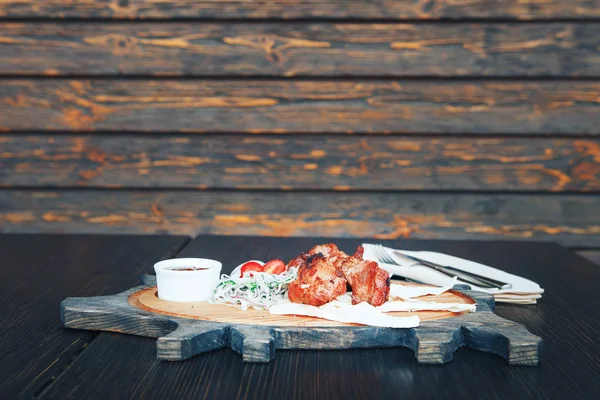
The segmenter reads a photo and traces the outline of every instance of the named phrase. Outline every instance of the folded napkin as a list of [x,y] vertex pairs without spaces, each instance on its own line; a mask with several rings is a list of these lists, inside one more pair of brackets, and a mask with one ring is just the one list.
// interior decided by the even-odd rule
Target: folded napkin
[[[388,253],[400,266],[378,262],[380,266],[392,274],[416,281],[437,286],[444,286],[451,282],[452,278],[431,268],[423,266],[412,260],[409,264],[405,258],[395,256],[394,251],[428,261],[491,278],[513,284],[511,289],[488,289],[465,283],[470,286],[473,290],[485,292],[494,295],[495,301],[500,302],[519,304],[535,304],[544,291],[536,282],[472,261],[441,253],[425,251],[410,251],[393,249],[384,247]],[[364,259],[377,261],[374,251],[373,244],[364,243]]]

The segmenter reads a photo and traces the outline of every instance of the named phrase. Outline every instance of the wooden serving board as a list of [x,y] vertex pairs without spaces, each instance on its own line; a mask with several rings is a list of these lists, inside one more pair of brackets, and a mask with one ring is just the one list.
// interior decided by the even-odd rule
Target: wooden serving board
[[494,302],[492,295],[468,290],[468,286],[458,286],[440,296],[427,296],[431,301],[444,302],[477,303],[477,311],[473,313],[432,312],[392,313],[400,316],[419,315],[421,322],[418,328],[402,329],[374,327],[342,323],[310,317],[280,316],[271,315],[266,311],[249,310],[245,311],[226,305],[212,305],[204,302],[194,303],[177,303],[160,300],[156,294],[155,277],[145,276],[142,285],[116,295],[86,298],[66,298],[61,305],[61,315],[64,325],[69,328],[118,332],[157,338],[157,359],[170,361],[183,360],[208,351],[228,347],[241,354],[245,362],[267,362],[275,358],[275,349],[336,349],[390,347],[407,347],[413,350],[419,363],[438,364],[450,361],[458,348],[467,347],[500,355],[512,365],[534,366],[538,364],[541,340],[521,325],[493,314]]
[[[243,311],[238,307],[221,304],[211,304],[207,302],[197,302],[187,303],[166,301],[158,298],[156,286],[141,290],[129,296],[128,301],[132,306],[155,313],[177,317],[223,323],[246,325],[279,326],[328,327],[362,326],[358,324],[351,324],[311,317],[280,315],[272,315],[266,310],[258,310],[250,309]],[[391,312],[386,314],[394,316],[403,317],[418,315],[421,321],[435,320],[456,317],[467,312],[455,313],[447,311],[421,311],[417,312]],[[425,301],[431,301],[447,303],[475,304],[475,300],[460,292],[452,290],[438,296],[427,296],[419,298]],[[407,285],[416,286],[415,284],[403,283]]]

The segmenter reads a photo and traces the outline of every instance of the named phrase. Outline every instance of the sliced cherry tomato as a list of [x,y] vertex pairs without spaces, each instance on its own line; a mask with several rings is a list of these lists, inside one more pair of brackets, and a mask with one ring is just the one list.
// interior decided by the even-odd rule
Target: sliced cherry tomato
[[280,274],[286,271],[286,267],[284,262],[282,260],[276,259],[275,260],[271,260],[267,262],[264,266],[264,271],[265,273],[276,274]]
[[[251,261],[242,265],[240,273],[240,277],[243,277],[244,273],[251,271],[260,272],[264,272],[264,267],[258,263],[253,261]],[[252,274],[249,275],[252,276]]]

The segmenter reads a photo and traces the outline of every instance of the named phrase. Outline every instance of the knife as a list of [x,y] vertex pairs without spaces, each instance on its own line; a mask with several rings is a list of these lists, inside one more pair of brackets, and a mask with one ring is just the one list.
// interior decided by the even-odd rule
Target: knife
[[438,264],[412,256],[395,251],[394,250],[394,255],[406,258],[452,277],[456,276],[463,282],[482,287],[487,288],[510,289],[512,288],[512,284],[500,281],[487,277],[448,266]]

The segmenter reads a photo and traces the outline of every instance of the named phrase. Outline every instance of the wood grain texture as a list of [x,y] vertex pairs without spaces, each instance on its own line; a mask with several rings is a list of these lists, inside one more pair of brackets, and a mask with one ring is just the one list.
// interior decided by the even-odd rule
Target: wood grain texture
[[[86,332],[66,331],[61,325],[59,318],[59,303],[66,296],[86,296],[106,294],[122,290],[136,283],[137,275],[151,271],[151,267],[156,260],[173,256],[187,241],[182,237],[135,236],[91,236],[1,235],[0,240],[0,252],[2,256],[0,304],[0,359],[0,398],[5,399],[32,399],[54,382],[94,339],[96,335]],[[106,270],[119,269],[119,274],[108,274]]]
[[6,23],[0,26],[0,53],[4,55],[0,70],[1,74],[86,75],[229,76],[233,75],[276,76],[505,76],[570,76],[595,77],[600,75],[600,57],[596,54],[600,43],[600,23],[492,24],[428,24],[276,23],[249,24],[245,23],[139,23],[133,24],[68,22],[64,23]]
[[594,247],[600,245],[600,197],[593,195],[513,195],[406,193],[342,193],[213,191],[207,192],[180,191],[172,192],[140,191],[51,191],[12,190],[0,192],[0,224],[2,232],[67,232],[217,234],[233,235],[240,234],[274,236],[316,236],[400,238],[511,239],[556,241],[566,245]]
[[578,254],[582,256],[600,266],[600,250],[578,250],[577,253]]
[[405,138],[374,136],[366,137],[346,137],[321,135],[280,137],[266,136],[186,136],[160,137],[80,135],[76,136],[18,135],[0,135],[0,187],[81,187],[265,189],[346,189],[354,191],[367,190],[468,190],[571,191],[600,192],[600,139],[475,138]]
[[[157,343],[157,357],[164,360],[181,361],[205,352],[227,347],[242,355],[243,362],[269,362],[274,359],[276,349],[331,350],[404,346],[413,350],[419,364],[441,364],[451,361],[455,351],[462,347],[493,353],[506,359],[510,365],[535,366],[539,364],[539,353],[542,340],[528,331],[524,326],[501,318],[493,314],[494,303],[492,295],[466,290],[464,286],[454,288],[458,292],[476,301],[477,311],[448,318],[422,321],[417,328],[399,329],[362,326],[332,326],[326,322],[319,326],[319,319],[314,319],[317,326],[291,325],[281,320],[281,325],[245,324],[238,322],[225,322],[223,318],[216,322],[176,317],[153,313],[134,306],[130,299],[140,291],[146,290],[149,286],[139,286],[117,295],[82,298],[67,298],[61,304],[61,314],[64,325],[69,328],[118,332],[150,337],[159,337]],[[169,327],[168,321],[178,326],[164,338],[165,332],[161,332],[158,326]]]
[[0,4],[0,16],[18,18],[44,16],[54,18],[74,17],[79,18],[118,18],[122,19],[147,18],[270,18],[285,19],[308,18],[332,18],[421,19],[500,18],[516,19],[575,18],[591,18],[600,16],[600,11],[596,0],[572,0],[567,3],[556,0],[530,0],[525,2],[516,0],[498,0],[491,2],[484,0],[454,1],[453,0],[413,1],[374,0],[370,1],[348,0],[342,2],[331,0],[267,0],[256,2],[242,2],[235,0],[215,0],[207,1],[181,0],[176,2],[169,0],[155,0],[151,1],[135,0],[76,0],[68,2],[57,0],[38,0],[26,2],[19,0],[3,0]]
[[[411,350],[403,348],[333,351],[279,351],[272,362],[264,364],[249,364],[241,362],[239,355],[227,349],[213,351],[190,360],[173,363],[156,362],[156,340],[117,334],[101,334],[42,399],[173,398],[229,399],[397,399],[400,392],[403,399],[481,399],[482,395],[492,398],[556,398],[591,399],[600,391],[599,348],[596,339],[600,333],[600,320],[591,317],[600,306],[597,283],[600,278],[600,268],[556,244],[547,243],[460,241],[422,241],[402,239],[383,243],[398,248],[444,252],[493,266],[538,282],[546,289],[543,299],[536,306],[497,305],[495,312],[503,317],[519,322],[544,339],[540,368],[510,367],[500,357],[467,349],[457,351],[451,364],[436,366],[418,365]],[[320,243],[336,242],[347,253],[361,243],[362,239],[304,238],[214,237],[202,236],[181,252],[179,257],[206,257],[222,260],[225,273],[247,259],[290,259],[302,251]]]
[[270,132],[274,133],[309,132],[358,133],[362,132],[457,133],[600,134],[599,83],[571,82],[399,81],[235,81],[141,80],[125,81],[103,80],[11,80],[1,79],[0,84],[0,131],[27,130],[126,131],[161,132]]

